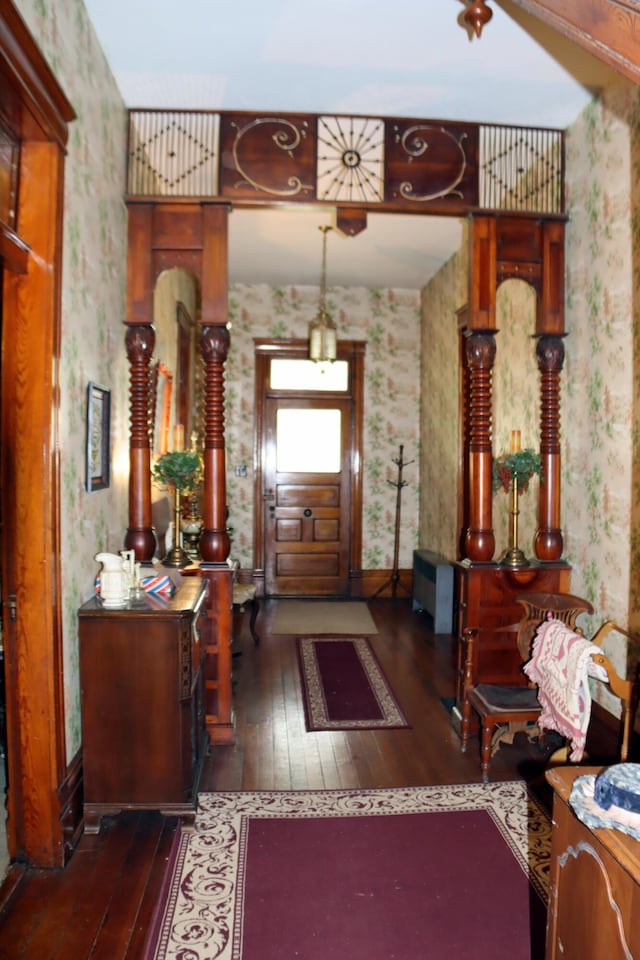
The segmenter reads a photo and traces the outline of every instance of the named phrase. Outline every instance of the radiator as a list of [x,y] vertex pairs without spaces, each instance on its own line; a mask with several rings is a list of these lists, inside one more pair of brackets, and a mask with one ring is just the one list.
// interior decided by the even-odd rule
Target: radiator
[[413,557],[413,611],[426,611],[432,618],[434,632],[451,634],[453,630],[453,616],[454,570],[452,564],[444,557],[427,550],[414,550]]

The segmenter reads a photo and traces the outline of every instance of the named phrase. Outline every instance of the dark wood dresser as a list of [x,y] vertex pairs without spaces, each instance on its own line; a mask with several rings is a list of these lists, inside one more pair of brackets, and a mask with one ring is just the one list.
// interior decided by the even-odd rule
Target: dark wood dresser
[[574,780],[577,776],[596,773],[602,768],[562,767],[547,772],[547,779],[554,790],[553,816],[546,960],[637,960],[640,956],[640,842],[615,829],[592,829],[581,822],[570,807],[569,798]]
[[80,668],[85,832],[98,833],[102,816],[132,809],[152,809],[194,820],[198,786],[208,742],[205,725],[200,636],[207,586],[200,578],[186,578],[169,602],[146,596],[122,609],[107,609],[94,597],[79,609]]

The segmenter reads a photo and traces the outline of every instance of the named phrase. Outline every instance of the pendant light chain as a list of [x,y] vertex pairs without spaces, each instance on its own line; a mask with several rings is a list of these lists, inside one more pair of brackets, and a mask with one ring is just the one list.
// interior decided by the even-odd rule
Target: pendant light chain
[[333,362],[337,355],[337,333],[335,325],[326,308],[326,273],[327,251],[327,234],[333,227],[323,224],[319,228],[323,235],[323,242],[321,268],[319,305],[316,319],[309,324],[309,358],[315,362]]

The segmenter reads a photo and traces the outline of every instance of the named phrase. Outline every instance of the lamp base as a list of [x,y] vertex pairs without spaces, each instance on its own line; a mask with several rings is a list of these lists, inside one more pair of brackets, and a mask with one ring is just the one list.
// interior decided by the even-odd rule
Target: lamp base
[[517,570],[529,566],[529,561],[521,550],[516,546],[506,551],[500,562],[501,566],[507,567],[510,569]]
[[193,563],[191,559],[181,546],[176,545],[168,552],[162,562],[164,566],[175,568],[181,568]]
[[192,561],[196,561],[200,559],[200,556],[198,547],[201,530],[201,525],[198,525],[196,530],[185,530],[183,527],[182,536],[186,552]]

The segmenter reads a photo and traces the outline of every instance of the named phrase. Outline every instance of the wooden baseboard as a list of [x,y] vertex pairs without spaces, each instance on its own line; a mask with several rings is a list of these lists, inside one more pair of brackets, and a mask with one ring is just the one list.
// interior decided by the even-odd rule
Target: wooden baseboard
[[375,596],[383,597],[412,598],[413,592],[413,574],[412,569],[398,570],[397,579],[394,583],[392,570],[363,570],[360,582],[361,586],[361,597],[366,598],[371,598]]
[[63,857],[64,864],[68,861],[78,841],[83,829],[83,788],[82,765],[82,753],[79,749],[68,767],[66,774],[58,789],[60,820],[62,827]]
[[[349,596],[354,599],[361,598],[371,598],[375,596],[385,597],[412,598],[413,594],[413,571],[410,567],[398,571],[394,592],[393,571],[389,569],[352,571],[350,575],[349,590]],[[264,577],[258,572],[241,568],[238,572],[238,583],[254,583],[257,588],[257,596],[264,597]]]

